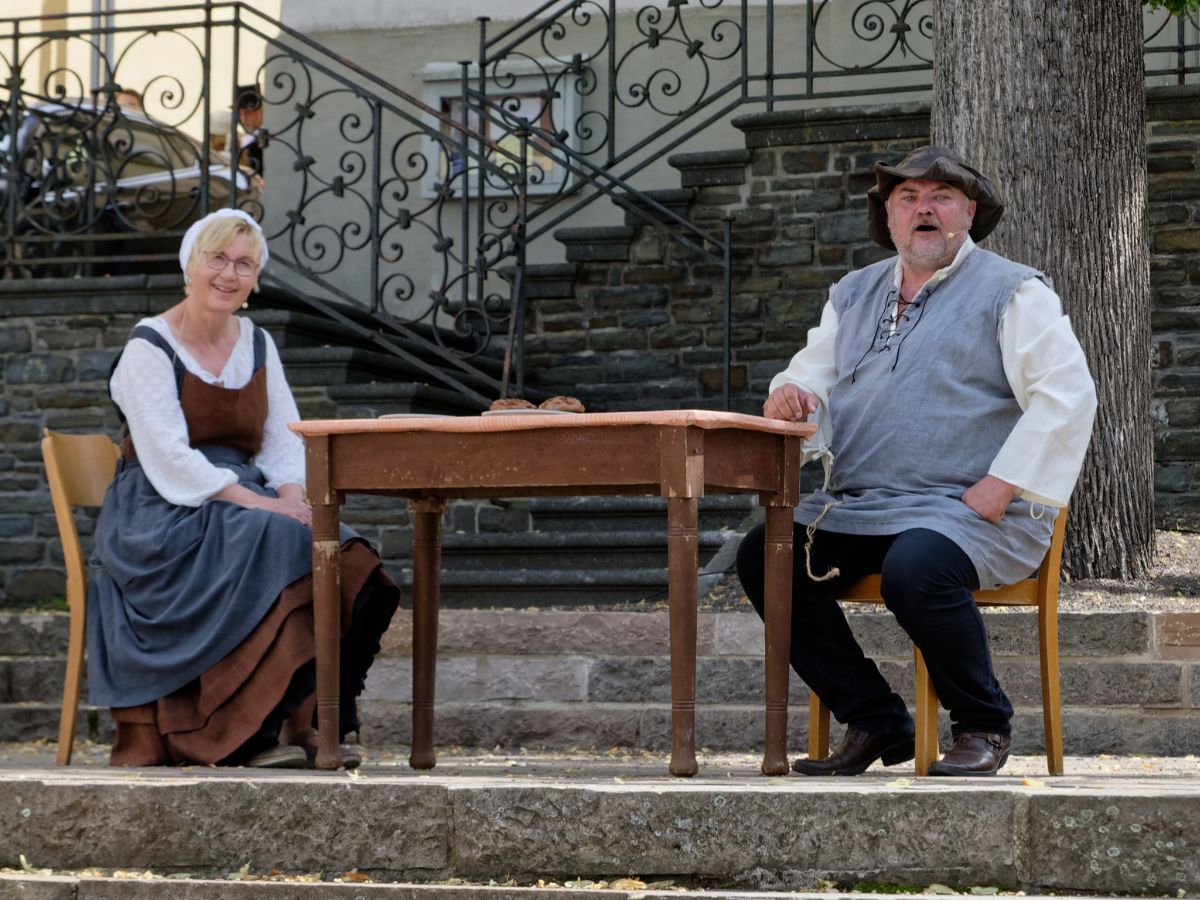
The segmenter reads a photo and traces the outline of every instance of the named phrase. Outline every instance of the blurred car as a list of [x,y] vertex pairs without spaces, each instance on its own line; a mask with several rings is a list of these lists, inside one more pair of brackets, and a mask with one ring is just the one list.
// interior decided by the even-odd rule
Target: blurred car
[[[6,207],[8,186],[16,184],[15,223],[9,234],[8,216],[0,216],[0,236],[8,250],[7,266],[11,273],[29,275],[177,271],[175,259],[180,233],[206,211],[230,205],[232,194],[240,207],[261,218],[262,178],[247,171],[233,169],[227,154],[204,150],[203,143],[130,107],[100,106],[85,101],[34,104],[24,109],[14,142],[6,126],[0,139],[0,194]],[[209,163],[205,182],[201,165],[207,154]],[[205,183],[208,191],[207,204],[201,194]]]

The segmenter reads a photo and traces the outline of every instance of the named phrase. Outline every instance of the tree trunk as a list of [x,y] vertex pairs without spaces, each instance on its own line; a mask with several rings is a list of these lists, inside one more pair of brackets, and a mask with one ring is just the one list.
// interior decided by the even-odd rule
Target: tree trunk
[[954,149],[993,180],[1007,204],[1003,220],[984,245],[1004,256],[1039,268],[1051,278],[1085,352],[1097,387],[1099,406],[1091,446],[1072,501],[1063,566],[1072,577],[1135,577],[1148,569],[1154,543],[1153,438],[1150,415],[1151,375],[1148,248],[1146,242],[1146,163],[1142,9],[1139,0],[1106,0],[1102,12],[1093,0],[935,0],[934,142]]

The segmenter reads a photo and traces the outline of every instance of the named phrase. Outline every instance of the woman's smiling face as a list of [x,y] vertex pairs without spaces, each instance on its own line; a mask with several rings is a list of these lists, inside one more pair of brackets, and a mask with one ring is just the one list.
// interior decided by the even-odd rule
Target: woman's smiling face
[[[189,271],[190,281],[189,295],[201,300],[212,311],[226,311],[231,313],[245,303],[256,282],[258,272],[257,245],[248,233],[241,233],[218,251],[197,251]],[[237,269],[246,269],[248,263],[251,268],[250,275],[239,275]]]

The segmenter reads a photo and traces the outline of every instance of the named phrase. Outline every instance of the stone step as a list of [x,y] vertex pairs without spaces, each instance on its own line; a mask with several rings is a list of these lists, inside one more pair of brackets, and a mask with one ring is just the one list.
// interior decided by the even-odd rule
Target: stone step
[[40,701],[47,702],[61,700],[65,673],[65,656],[60,654],[52,656],[21,655],[17,656],[0,656],[0,704],[28,701]]
[[568,262],[624,262],[629,260],[629,246],[637,229],[627,226],[601,226],[560,228],[553,232],[553,237],[565,246],[565,257]]
[[[95,869],[219,879],[238,892],[232,897],[315,896],[325,885],[262,888],[245,878],[273,872],[332,878],[354,871],[371,879],[462,886],[461,897],[522,895],[477,893],[474,883],[496,891],[566,880],[663,879],[681,886],[815,891],[832,885],[845,892],[857,884],[1002,888],[1031,894],[1184,895],[1200,889],[1200,855],[1190,852],[1200,821],[1200,772],[1194,762],[1165,765],[1154,778],[1154,760],[1067,760],[1068,777],[1046,778],[1038,759],[1016,756],[997,779],[913,779],[910,767],[876,768],[854,779],[762,778],[756,756],[701,753],[697,778],[671,779],[661,755],[444,756],[432,771],[412,771],[399,760],[380,758],[354,773],[205,768],[113,770],[101,766],[41,767],[5,760],[0,821],[0,865],[21,874],[22,864],[59,872]],[[159,878],[136,894],[113,882],[65,894],[70,897],[210,897],[202,891],[175,893]],[[370,897],[374,887],[356,884],[353,896]]]
[[746,169],[752,157],[752,152],[744,148],[723,150],[690,152],[673,154],[668,157],[668,164],[680,171],[682,187],[695,188],[728,185],[740,185],[746,182]]
[[614,204],[625,211],[625,225],[635,227],[651,224],[660,220],[665,221],[670,227],[679,228],[679,224],[669,217],[665,217],[649,201],[653,201],[681,218],[687,219],[688,212],[697,192],[693,187],[673,189],[649,190],[633,196],[616,196],[612,198]]
[[[443,567],[440,586],[440,605],[448,609],[551,607],[570,607],[637,603],[643,600],[666,599],[667,568],[641,568],[616,571],[609,569],[492,569],[476,571],[460,571]],[[411,588],[411,572],[402,569],[397,580],[406,592]]]
[[[57,741],[61,709],[61,694],[50,702],[26,701],[11,703],[0,703],[0,732],[6,741]],[[108,709],[81,705],[77,714],[76,739],[109,743],[115,738],[115,729]],[[61,665],[65,672],[65,659]]]
[[[261,308],[251,307],[247,316],[271,334],[279,350],[286,348],[334,346],[354,347],[384,352],[376,343],[351,326],[300,309]],[[384,335],[389,341],[414,354],[429,360],[437,359],[436,354],[430,352],[430,343],[391,332],[380,332],[378,324],[372,323],[373,331]],[[467,342],[452,333],[443,333],[440,339],[455,349],[465,351],[469,349]],[[498,369],[499,360],[485,358],[480,365]]]
[[[671,703],[578,703],[537,701],[435,702],[434,739],[437,748],[507,748],[512,750],[561,751],[577,748],[627,747],[663,753],[671,748]],[[1200,744],[1200,726],[1193,710],[1103,710],[1063,707],[1064,751],[1070,755],[1150,755],[1188,759]],[[696,746],[719,752],[761,752],[764,745],[764,710],[761,703],[722,704],[697,702],[695,732]],[[378,747],[407,746],[411,740],[411,719],[408,702],[362,699],[359,706],[365,742]],[[1037,757],[1045,752],[1041,706],[1017,707],[1013,720],[1013,752]],[[808,737],[807,692],[792,693],[788,713],[788,750],[794,756],[805,754]],[[950,721],[942,710],[939,731],[941,748],[951,746]],[[831,733],[833,747],[839,742],[843,730],[834,723]],[[896,770],[912,777],[912,765]]]
[[451,388],[431,386],[423,383],[387,382],[331,384],[325,393],[337,405],[336,416],[343,418],[371,418],[390,413],[420,413],[462,415],[474,415],[480,411],[480,405]]
[[[451,386],[436,380],[434,376],[403,359],[385,352],[354,348],[353,347],[313,347],[285,348],[279,351],[291,385],[299,387],[382,381],[413,380],[444,390],[454,390]],[[457,380],[487,396],[496,393],[496,388],[488,381],[443,365],[436,365]]]
[[[343,874],[332,882],[300,882],[300,878],[312,878],[311,873],[285,875],[228,873],[225,879],[206,879],[175,875],[106,876],[101,874],[18,875],[0,874],[0,895],[40,900],[108,900],[118,897],[128,900],[160,900],[167,890],[174,900],[333,900],[369,900],[376,897],[409,900],[533,900],[556,896],[587,900],[678,900],[680,893],[673,878],[651,881],[647,887],[612,887],[646,882],[614,875],[607,881],[564,876],[561,883],[540,879],[541,884],[500,886],[493,882],[439,884],[368,882],[368,877],[356,871]],[[896,892],[833,891],[809,892],[783,891],[731,891],[705,887],[703,897],[710,900],[892,900]],[[944,900],[945,893],[905,893],[907,900]],[[1095,896],[1071,895],[1077,900],[1100,900]],[[1046,900],[1050,897],[1026,897],[1026,900]]]
[[[514,569],[528,569],[533,574],[550,571],[658,569],[665,571],[668,563],[665,527],[662,533],[647,531],[604,531],[580,532],[568,531],[468,534],[445,533],[442,544],[443,567],[445,571],[510,571]],[[727,530],[709,530],[698,533],[700,564],[705,563],[734,532]]]
[[[621,496],[605,498],[573,497],[554,497],[534,498],[528,502],[534,529],[541,531],[610,531],[659,530],[666,534],[666,499],[650,496]],[[756,499],[751,495],[722,494],[701,498],[699,505],[700,529],[707,530],[736,527],[757,509]]]
[[[577,262],[531,264],[525,266],[524,289],[526,300],[552,300],[573,298],[575,294],[575,278],[579,268]],[[500,268],[499,273],[506,281],[511,283],[515,280],[516,268],[511,266]]]

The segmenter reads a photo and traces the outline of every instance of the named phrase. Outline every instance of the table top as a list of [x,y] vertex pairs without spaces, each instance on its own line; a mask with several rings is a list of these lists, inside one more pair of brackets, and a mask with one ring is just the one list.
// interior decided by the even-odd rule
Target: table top
[[310,420],[293,423],[288,427],[302,436],[397,432],[486,433],[554,429],[599,428],[617,426],[691,426],[706,429],[736,429],[807,438],[816,431],[816,424],[807,422],[791,422],[738,413],[693,409],[603,413],[551,413],[535,410],[501,414],[468,416],[422,416],[364,419],[340,419]]

